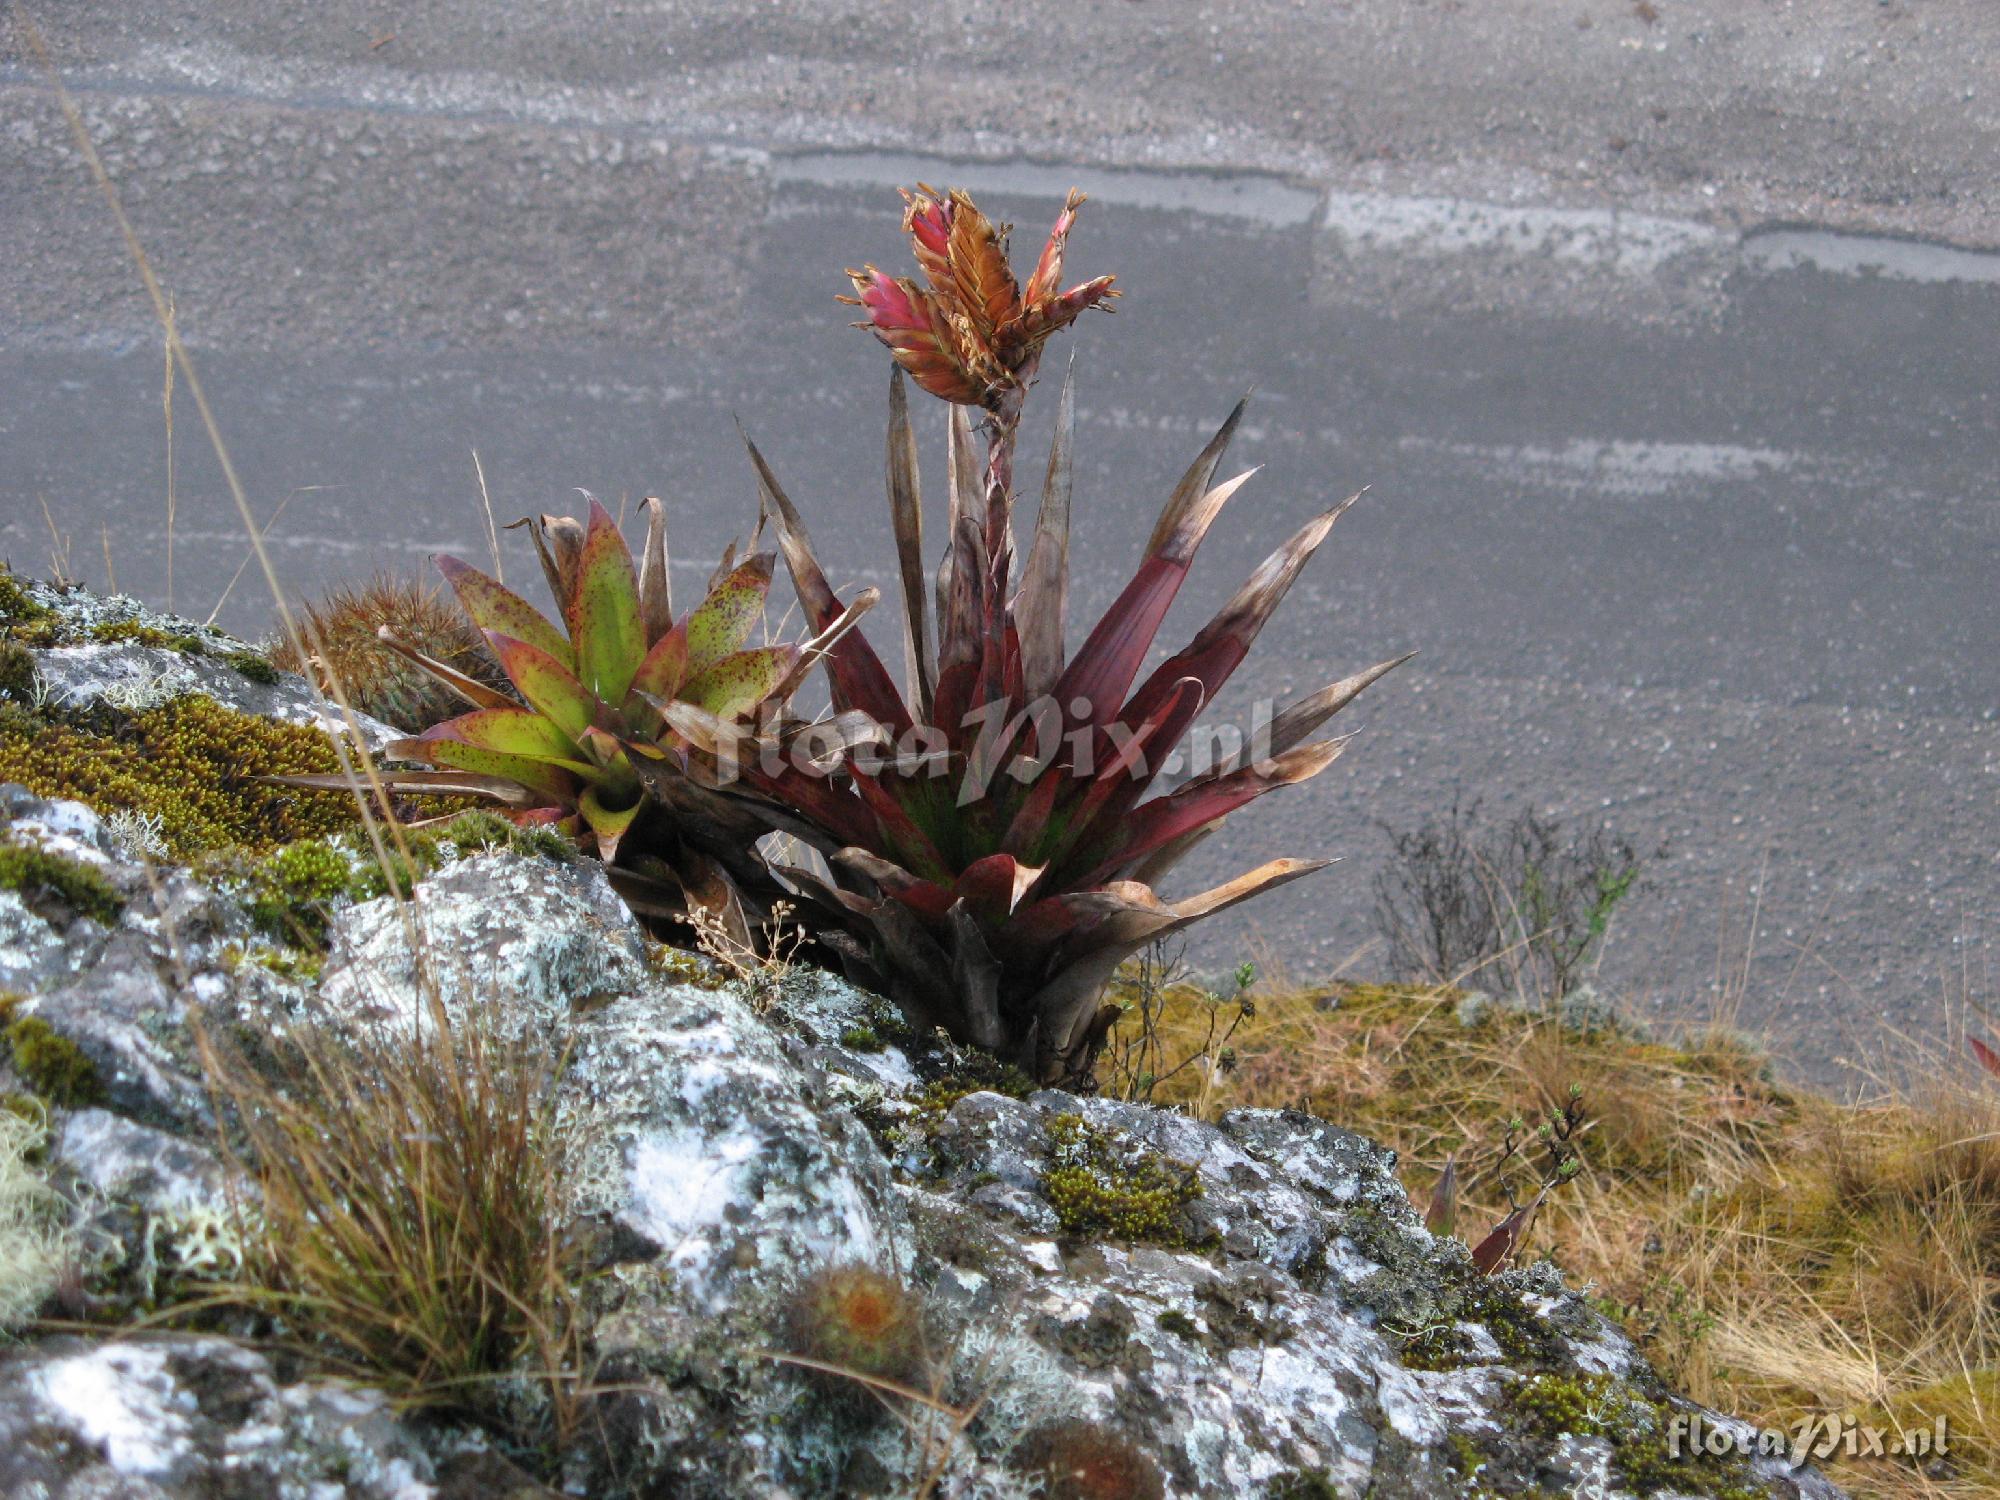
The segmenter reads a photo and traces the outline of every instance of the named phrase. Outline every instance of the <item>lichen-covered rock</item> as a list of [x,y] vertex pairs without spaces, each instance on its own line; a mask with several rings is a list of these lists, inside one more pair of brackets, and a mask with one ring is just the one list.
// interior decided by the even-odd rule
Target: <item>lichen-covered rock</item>
[[[1213,1125],[1145,1106],[1034,1090],[1017,1074],[908,1031],[884,1001],[803,969],[746,990],[705,962],[651,946],[596,865],[498,850],[442,863],[409,902],[344,899],[325,912],[326,955],[304,964],[260,934],[228,874],[141,863],[87,809],[10,797],[10,835],[87,863],[124,903],[104,922],[34,901],[0,909],[0,963],[14,1016],[40,1021],[87,1056],[101,1088],[95,1101],[52,1100],[51,1180],[76,1198],[78,1221],[125,1231],[125,1277],[231,1248],[197,1238],[226,1186],[191,1038],[194,1022],[252,1037],[304,1025],[393,1036],[397,1028],[462,1022],[475,1006],[558,1063],[551,1105],[572,1148],[565,1209],[592,1258],[583,1332],[598,1394],[544,1476],[590,1496],[893,1495],[1035,1496],[1080,1460],[1119,1495],[1459,1497],[1476,1494],[1833,1496],[1823,1478],[1770,1461],[1680,1459],[1668,1445],[1679,1402],[1625,1339],[1547,1266],[1478,1277],[1462,1244],[1432,1238],[1414,1217],[1387,1150],[1301,1113],[1241,1110]],[[54,1495],[409,1495],[505,1493],[520,1477],[464,1455],[462,1432],[392,1417],[376,1397],[327,1385],[258,1351],[199,1340],[37,1343],[0,1361],[0,1490]],[[800,1350],[847,1351],[848,1374],[796,1364]]]
[[[236,711],[285,723],[306,724],[347,732],[346,716],[322,701],[303,678],[274,670],[263,650],[209,626],[154,611],[126,596],[102,596],[25,579],[9,579],[35,616],[29,623],[16,622],[10,634],[31,649],[34,682],[25,696],[75,712],[101,702],[124,710],[149,707],[184,693],[201,693]],[[403,732],[365,715],[355,717],[362,738],[374,751]]]
[[68,1500],[164,1500],[170,1497],[269,1497],[273,1500],[438,1500],[451,1491],[453,1469],[483,1469],[498,1482],[484,1490],[457,1489],[457,1494],[508,1494],[505,1475],[523,1478],[495,1456],[437,1460],[379,1395],[328,1381],[285,1377],[267,1356],[219,1339],[91,1341],[62,1336],[0,1356],[0,1494]]

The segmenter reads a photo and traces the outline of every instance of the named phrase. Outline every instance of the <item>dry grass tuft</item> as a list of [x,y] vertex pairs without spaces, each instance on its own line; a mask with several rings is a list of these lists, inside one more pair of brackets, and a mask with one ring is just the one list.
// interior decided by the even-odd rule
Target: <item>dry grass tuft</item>
[[[1474,1025],[1462,1024],[1454,991],[1352,985],[1260,995],[1233,1037],[1234,1067],[1189,1069],[1163,1084],[1157,1097],[1212,1115],[1237,1107],[1302,1107],[1396,1147],[1420,1204],[1449,1154],[1459,1156],[1461,1233],[1475,1240],[1505,1212],[1497,1151],[1510,1119],[1558,1108],[1572,1082],[1583,1084],[1594,1125],[1582,1139],[1583,1170],[1546,1203],[1524,1254],[1549,1254],[1629,1327],[1670,1381],[1699,1399],[1761,1425],[1791,1427],[1807,1415],[1848,1412],[1892,1430],[1945,1415],[1952,1440],[1950,1464],[1927,1473],[1912,1461],[1839,1460],[1836,1474],[1859,1495],[1956,1498],[2000,1493],[2000,1087],[1938,1057],[1908,1072],[1928,1082],[1849,1103],[1772,1082],[1764,1055],[1733,1030],[1715,1025],[1656,1042],[1613,1028],[1585,1034],[1564,1030],[1547,1014],[1488,1007]],[[1213,998],[1191,985],[1168,993],[1159,1024],[1167,1056],[1200,1053],[1211,1033]]]
[[276,1064],[261,1071],[205,1035],[202,1048],[212,1087],[234,1107],[247,1149],[236,1153],[259,1197],[244,1217],[253,1281],[231,1293],[278,1318],[320,1354],[410,1404],[453,1408],[490,1422],[525,1442],[560,1441],[575,1429],[583,1393],[577,1291],[584,1251],[562,1229],[566,1144],[555,1120],[550,1085],[559,1066],[531,1038],[507,1036],[491,1016],[473,1012],[451,1027],[435,1002],[422,1022],[346,1039],[315,1031],[261,1041]]

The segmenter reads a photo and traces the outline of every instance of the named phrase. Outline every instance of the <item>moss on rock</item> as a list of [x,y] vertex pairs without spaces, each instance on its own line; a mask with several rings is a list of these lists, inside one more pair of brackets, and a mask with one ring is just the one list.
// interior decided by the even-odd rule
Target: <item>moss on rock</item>
[[0,842],[0,889],[14,890],[32,905],[52,901],[109,926],[117,922],[125,900],[99,871],[76,860],[28,844]]
[[1101,1235],[1183,1249],[1190,1241],[1175,1211],[1202,1196],[1203,1188],[1196,1169],[1091,1125],[1081,1115],[1063,1114],[1049,1119],[1050,1163],[1043,1176],[1043,1191],[1064,1229],[1078,1235]]
[[358,820],[351,797],[341,793],[308,791],[264,784],[262,776],[337,773],[340,764],[332,743],[319,729],[236,712],[203,695],[186,695],[142,712],[123,716],[99,712],[78,723],[15,709],[0,712],[0,781],[18,781],[40,796],[76,799],[105,814],[123,809],[156,817],[169,853],[177,858],[237,847],[258,851],[348,828]]
[[94,1063],[84,1052],[39,1017],[29,1016],[13,1021],[4,1032],[17,1074],[45,1101],[65,1108],[90,1104],[101,1097],[102,1089]]

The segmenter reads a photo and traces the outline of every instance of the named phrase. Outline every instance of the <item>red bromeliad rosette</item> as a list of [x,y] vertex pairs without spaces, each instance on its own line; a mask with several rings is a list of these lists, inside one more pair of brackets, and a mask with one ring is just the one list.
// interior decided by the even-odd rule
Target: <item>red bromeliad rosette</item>
[[[1229,756],[1178,788],[1149,797],[1165,759],[1246,655],[1262,626],[1350,500],[1312,518],[1267,560],[1187,647],[1141,678],[1141,669],[1206,532],[1249,474],[1215,483],[1215,472],[1243,410],[1238,406],[1170,495],[1136,573],[1073,658],[1065,653],[1073,401],[1065,384],[1033,539],[1016,585],[1012,459],[1020,409],[1046,338],[1113,294],[1109,276],[1057,293],[1063,251],[1082,196],[1072,194],[1024,291],[1006,264],[1004,237],[963,192],[907,194],[905,223],[927,286],[874,269],[850,273],[869,327],[892,352],[887,483],[903,591],[908,684],[901,688],[861,632],[843,635],[825,651],[833,706],[845,720],[861,715],[880,733],[844,736],[838,774],[794,763],[745,763],[746,783],[796,814],[786,827],[826,855],[826,869],[781,871],[837,929],[853,976],[889,994],[917,1021],[1001,1054],[1044,1081],[1084,1080],[1115,1012],[1098,1004],[1104,983],[1126,957],[1154,939],[1319,867],[1323,861],[1275,860],[1211,890],[1169,903],[1153,885],[1221,820],[1267,791],[1311,778],[1335,759],[1343,742],[1310,737],[1396,660],[1333,683],[1277,714],[1264,743]],[[904,373],[950,405],[945,557],[935,580],[934,633],[916,457]],[[752,444],[765,507],[809,622],[823,632],[845,615],[796,510]],[[696,704],[669,705],[666,721],[711,755],[728,755],[732,730]],[[969,407],[984,411],[985,463],[975,457]]]

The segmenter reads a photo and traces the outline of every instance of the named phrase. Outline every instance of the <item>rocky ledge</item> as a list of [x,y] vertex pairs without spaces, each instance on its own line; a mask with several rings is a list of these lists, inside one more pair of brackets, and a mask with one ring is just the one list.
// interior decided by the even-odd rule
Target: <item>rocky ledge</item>
[[[1775,1458],[1677,1457],[1670,1438],[1694,1407],[1666,1389],[1625,1337],[1545,1264],[1481,1278],[1463,1245],[1425,1232],[1384,1149],[1329,1122],[1294,1113],[1241,1110],[1211,1124],[1150,1107],[1046,1091],[905,1027],[886,1003],[815,970],[739,975],[650,941],[590,861],[503,844],[435,847],[412,902],[331,894],[309,949],[272,933],[264,888],[214,863],[177,864],[138,852],[89,807],[0,790],[0,849],[38,851],[0,902],[10,1104],[42,1131],[28,1168],[58,1196],[56,1221],[7,1227],[7,1277],[44,1273],[41,1311],[0,1356],[0,1490],[52,1496],[893,1495],[988,1496],[1835,1496],[1831,1484]],[[447,1409],[412,1412],[316,1358],[310,1330],[196,1314],[133,1326],[143,1312],[195,1306],[254,1257],[255,1186],[232,1181],[231,1117],[200,1067],[196,1035],[382,1038],[475,1016],[552,1060],[550,1107],[564,1138],[562,1211],[588,1255],[576,1307],[582,1419],[537,1447]],[[848,1362],[824,1336],[829,1306],[874,1300],[877,1316],[845,1331],[869,1347]],[[873,1383],[797,1363],[800,1352],[878,1372]]]

